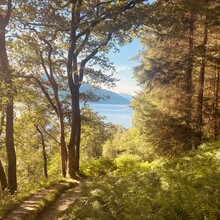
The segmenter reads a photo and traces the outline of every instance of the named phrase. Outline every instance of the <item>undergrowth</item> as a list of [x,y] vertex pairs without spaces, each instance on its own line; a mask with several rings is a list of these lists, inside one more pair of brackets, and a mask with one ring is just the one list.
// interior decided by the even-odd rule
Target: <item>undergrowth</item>
[[187,155],[181,158],[156,160],[150,163],[142,161],[138,158],[124,156],[113,160],[108,159],[94,160],[84,165],[83,169],[85,173],[94,176],[86,185],[82,187],[82,194],[65,214],[61,219],[94,220],[158,220],[162,219],[169,220],[177,219],[188,220],[212,220],[220,219],[220,159],[219,142],[202,145],[199,151],[194,151]]

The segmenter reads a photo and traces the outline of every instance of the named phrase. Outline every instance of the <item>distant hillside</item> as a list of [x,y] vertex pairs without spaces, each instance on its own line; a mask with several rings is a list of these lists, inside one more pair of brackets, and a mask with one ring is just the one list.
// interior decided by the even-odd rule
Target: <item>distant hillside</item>
[[131,95],[123,93],[119,93],[119,95],[125,98],[131,102],[133,98]]
[[94,92],[96,96],[107,97],[109,98],[105,100],[104,99],[100,99],[98,102],[98,103],[109,104],[122,104],[127,105],[131,103],[132,97],[130,95],[126,94],[118,94],[114,92],[104,89],[99,89],[101,88],[95,89],[91,86],[85,83],[80,87],[80,92],[85,92],[83,93],[90,92]]

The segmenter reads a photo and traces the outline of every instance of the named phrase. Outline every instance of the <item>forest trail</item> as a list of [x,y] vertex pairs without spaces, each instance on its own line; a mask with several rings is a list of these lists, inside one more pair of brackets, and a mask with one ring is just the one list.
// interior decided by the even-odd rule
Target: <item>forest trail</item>
[[81,190],[81,185],[85,183],[80,182],[78,186],[73,188],[69,189],[58,196],[58,198],[50,205],[43,210],[38,216],[37,220],[54,220],[58,219],[59,215],[67,210],[68,210],[69,206],[74,203],[77,198],[79,197]]
[[[2,220],[18,220],[41,219],[45,219],[49,220],[56,219],[56,215],[60,212],[65,210],[65,209],[69,207],[70,204],[72,204],[79,193],[79,183],[73,182],[67,180],[63,180],[58,183],[53,185],[50,187],[36,193],[29,197],[16,207],[4,217],[3,216]],[[50,202],[53,204],[45,202],[47,200],[46,197],[48,197],[56,192],[57,191],[59,191],[59,194],[55,196],[55,200]],[[46,205],[41,205],[44,204]]]

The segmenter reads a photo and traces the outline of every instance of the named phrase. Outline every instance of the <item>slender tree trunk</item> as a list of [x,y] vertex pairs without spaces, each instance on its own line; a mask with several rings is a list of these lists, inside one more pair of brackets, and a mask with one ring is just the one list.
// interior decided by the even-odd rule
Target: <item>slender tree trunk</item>
[[189,44],[188,61],[186,73],[186,121],[188,129],[187,134],[188,142],[186,145],[186,150],[188,150],[192,149],[192,94],[193,90],[192,77],[193,70],[194,54],[194,19],[192,14],[190,15],[189,26]]
[[7,180],[5,172],[1,162],[0,160],[0,180],[1,190],[4,191],[7,187]]
[[56,81],[55,82],[53,75],[52,78],[53,84],[52,86],[55,94],[55,98],[57,109],[58,116],[59,120],[60,136],[60,144],[61,162],[61,169],[63,177],[66,177],[67,165],[67,153],[65,137],[65,130],[64,121],[64,117],[61,104],[59,99],[58,88]]
[[0,107],[1,116],[0,121],[0,138],[3,132],[3,128],[5,119],[5,115],[4,108],[1,104]]
[[[76,127],[76,111],[77,101],[76,96],[77,86],[79,86],[74,83],[73,74],[75,77],[75,71],[77,74],[77,61],[76,57],[74,60],[73,52],[74,48],[74,43],[72,38],[72,43],[68,53],[67,69],[68,79],[68,83],[71,94],[71,108],[71,125],[70,138],[68,146],[68,172],[71,178],[75,178],[76,176],[75,165],[76,151],[75,147]],[[74,69],[73,66],[73,59],[74,61]]]
[[47,163],[47,159],[46,148],[44,138],[42,134],[41,133],[42,138],[41,136],[42,140],[42,149],[44,161],[44,174],[46,178],[48,178],[48,174]]
[[68,147],[68,166],[69,174],[71,178],[75,178],[76,174],[75,166],[76,161],[75,160],[76,156],[75,141],[76,131],[75,110],[75,97],[72,97],[72,104],[71,125],[71,130],[70,139]]
[[[65,138],[65,134],[64,117],[60,100],[59,101],[58,87],[56,82],[52,74],[52,72],[50,76],[48,72],[47,75],[49,82],[50,80],[51,86],[54,92],[55,104],[49,94],[45,88],[42,84],[40,80],[39,80],[35,77],[33,77],[44,94],[50,104],[55,111],[58,117],[59,121],[59,125],[60,131],[59,136],[60,134],[60,143],[59,141],[61,156],[61,170],[63,177],[66,177],[67,163],[67,152]],[[42,62],[45,73],[47,70],[45,64]]]
[[80,155],[80,145],[81,129],[81,119],[80,112],[79,95],[79,86],[77,86],[76,92],[75,115],[75,128],[76,126],[75,131],[76,129],[75,146],[76,151],[75,160],[75,169],[76,173],[80,174],[79,173],[79,169]]
[[65,130],[64,121],[64,117],[61,104],[59,97],[58,88],[58,86],[54,78],[52,68],[51,54],[52,52],[52,45],[51,48],[51,52],[49,57],[50,69],[50,77],[52,84],[51,84],[54,91],[54,95],[57,108],[57,112],[59,120],[60,134],[60,143],[61,161],[61,169],[63,177],[66,177],[67,165],[67,153],[65,137]]
[[60,139],[61,155],[61,161],[62,173],[63,177],[66,177],[67,163],[67,154],[65,138],[65,134],[64,119],[62,109],[61,111],[57,110],[59,111],[59,118],[60,134]]
[[200,68],[199,79],[198,97],[197,114],[197,125],[198,139],[196,145],[195,143],[195,148],[196,148],[202,143],[203,129],[203,108],[204,90],[205,75],[206,57],[206,47],[208,34],[208,30],[206,18],[205,17],[204,31],[202,47],[202,59]]
[[1,68],[0,70],[4,77],[4,81],[6,88],[6,97],[7,101],[6,110],[6,146],[8,161],[8,187],[9,191],[13,194],[17,189],[17,185],[16,164],[16,156],[14,144],[14,124],[13,99],[13,90],[12,79],[12,75],[9,68],[9,64],[6,50],[5,39],[5,27],[0,27],[0,60]]
[[220,72],[218,67],[216,75],[216,80],[215,84],[216,82],[215,97],[215,102],[214,117],[214,137],[216,141],[217,139],[219,134],[218,123],[218,111],[219,95],[219,90],[220,76]]
[[47,166],[48,168],[47,159],[46,148],[44,136],[42,132],[39,128],[38,125],[35,124],[35,127],[38,132],[39,133],[41,137],[42,151],[44,163],[44,174],[47,179],[48,177],[48,171]]

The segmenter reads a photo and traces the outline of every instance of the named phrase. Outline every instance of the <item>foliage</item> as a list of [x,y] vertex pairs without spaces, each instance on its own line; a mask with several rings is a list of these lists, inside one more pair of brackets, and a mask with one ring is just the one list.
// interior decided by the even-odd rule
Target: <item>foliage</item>
[[187,145],[189,144],[190,140],[188,133],[189,128],[185,122],[183,117],[174,115],[172,112],[168,112],[161,107],[161,101],[149,94],[142,92],[135,99],[132,104],[133,108],[135,111],[134,116],[135,126],[138,131],[142,134],[142,142],[146,142],[150,145],[153,152],[163,155],[171,156],[178,155],[182,154],[187,151]]
[[[64,177],[66,173],[66,160],[68,159],[70,177],[75,177],[79,169],[79,152],[83,162],[80,170],[87,176],[94,178],[83,187],[82,195],[64,217],[68,219],[184,219],[220,219],[220,203],[219,199],[220,179],[220,161],[219,142],[201,145],[199,152],[195,150],[201,141],[217,137],[220,132],[219,85],[220,81],[219,62],[219,5],[217,1],[193,0],[195,1],[178,0],[172,1],[158,0],[149,5],[144,0],[88,1],[41,1],[31,0],[13,1],[9,0],[0,2],[0,21],[4,20],[3,15],[8,11],[0,31],[0,89],[0,158],[5,170],[3,177],[8,176],[8,190],[11,182],[15,184],[11,189],[11,193],[17,190],[16,177],[16,167],[19,181],[18,190],[14,196],[9,195],[7,190],[0,193],[0,217],[32,192],[60,179],[58,170],[61,159]],[[80,85],[85,81],[93,85],[112,85],[115,81],[113,75],[115,68],[106,55],[112,49],[117,50],[117,45],[123,45],[132,40],[137,27],[141,42],[144,47],[139,56],[141,63],[135,70],[135,76],[143,89],[133,103],[135,114],[133,128],[127,130],[122,127],[103,123],[104,118],[86,108],[80,115],[79,101],[85,98],[91,101],[91,97],[79,93]],[[39,208],[54,199],[58,191],[39,203]],[[48,166],[49,179],[43,177],[43,169]],[[157,152],[161,155],[168,155],[170,159],[157,156]],[[68,158],[66,152],[66,142],[68,142]],[[67,132],[70,136],[69,140],[65,139]],[[13,101],[15,101],[15,112],[13,112]],[[13,10],[11,15],[11,2],[13,2]],[[71,98],[68,94],[67,88],[71,91]],[[59,119],[60,131],[56,120]],[[60,134],[60,142],[56,139]],[[16,156],[14,150],[14,141],[16,149]],[[82,139],[79,138],[82,130]]]
[[125,130],[123,127],[119,126],[112,126],[109,131],[108,140],[104,143],[103,148],[103,156],[106,157],[113,158],[117,157],[121,155],[136,155],[140,157],[141,157],[141,159],[149,161],[156,157],[153,150],[152,145],[148,142],[145,141],[144,137],[138,128],[134,126],[134,127]]
[[113,158],[117,156],[119,149],[119,144],[121,137],[125,131],[125,130],[122,126],[118,125],[111,125],[113,126],[109,126],[108,133],[108,140],[104,143],[103,148],[103,156]]
[[106,175],[110,172],[111,172],[116,169],[116,167],[114,161],[112,159],[101,157],[102,158],[90,160],[86,162],[82,163],[81,168],[82,173],[86,175],[87,176],[93,177],[97,177],[101,176]]
[[81,133],[82,138],[81,143],[81,149],[82,161],[84,161],[93,158],[97,158],[101,156],[102,156],[102,146],[107,139],[108,139],[108,135],[106,131],[108,125],[104,123],[104,117],[103,117],[97,114],[99,113],[94,112],[89,108],[86,106],[84,106],[82,112],[82,126],[81,130],[82,134]]
[[[150,163],[146,163],[130,158],[116,159],[114,163],[116,167],[117,172],[113,171],[104,176],[99,176],[95,178],[82,187],[82,192],[81,197],[77,199],[75,203],[62,219],[136,219],[181,219],[185,220],[198,219],[220,219],[220,214],[219,210],[220,204],[219,196],[220,180],[220,171],[219,142],[204,144],[198,152],[192,152],[183,157],[167,160],[157,160]],[[131,171],[131,167],[136,167],[138,168]],[[101,164],[96,162],[93,166]]]
[[[41,97],[34,93],[29,92],[22,104],[18,104],[17,111],[18,116],[15,125],[15,142],[17,147],[18,165],[18,181],[20,182],[19,191],[26,185],[26,182],[37,182],[41,175],[43,179],[44,162],[43,151],[42,147],[41,138],[36,128],[36,124],[41,129],[45,138],[46,152],[46,156],[50,165],[53,160],[55,169],[51,169],[51,165],[50,168],[49,175],[59,175],[58,173],[59,167],[56,166],[60,164],[60,161],[55,155],[59,152],[57,144],[52,137],[56,137],[58,133],[57,124],[52,121],[53,117],[41,106],[37,104],[42,102]],[[35,100],[31,102],[31,94],[35,96]]]
[[[219,27],[216,23],[220,17],[213,12],[219,7],[217,1],[205,1],[201,0],[191,1],[187,1],[179,0],[175,2],[171,1],[157,0],[152,6],[148,8],[148,15],[144,19],[144,24],[140,31],[142,45],[143,49],[138,56],[140,63],[134,70],[135,76],[143,89],[137,97],[133,105],[135,113],[135,120],[147,140],[155,146],[156,149],[162,153],[173,156],[190,150],[199,146],[204,140],[216,138],[219,132],[219,109],[218,105],[219,93],[219,53],[213,49],[219,44],[219,40],[215,41],[216,35],[219,31]],[[213,56],[218,59],[209,58]]]

